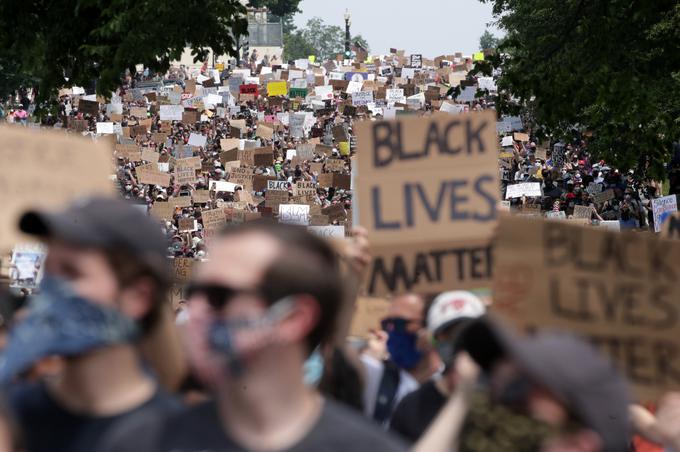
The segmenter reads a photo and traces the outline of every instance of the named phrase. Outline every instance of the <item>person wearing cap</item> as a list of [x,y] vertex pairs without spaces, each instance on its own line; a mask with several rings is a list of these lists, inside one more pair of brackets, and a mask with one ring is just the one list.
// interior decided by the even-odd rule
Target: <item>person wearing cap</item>
[[[414,448],[415,452],[442,452],[450,450],[482,452],[486,451],[597,452],[624,452],[630,449],[631,434],[628,415],[629,395],[626,382],[616,369],[587,342],[572,335],[547,331],[526,337],[518,336],[492,318],[485,316],[471,323],[461,335],[459,343],[462,352],[455,365],[465,377],[460,387],[449,400],[429,429]],[[477,371],[470,371],[470,360],[477,366]],[[477,377],[480,370],[484,378]]]
[[210,249],[211,259],[198,265],[186,290],[188,314],[186,339],[196,376],[216,393],[215,399],[188,408],[177,414],[130,426],[120,442],[99,452],[241,451],[246,450],[334,451],[405,451],[401,442],[393,438],[352,409],[322,396],[318,389],[305,383],[305,362],[317,347],[333,339],[336,322],[343,298],[343,284],[336,255],[330,245],[302,228],[259,220],[223,230],[214,240]]
[[[24,437],[26,449],[30,452],[50,451],[91,452],[121,425],[152,413],[178,409],[178,404],[161,390],[157,381],[142,364],[138,348],[159,329],[166,314],[166,297],[171,281],[165,254],[166,244],[158,224],[138,209],[121,200],[92,198],[82,200],[59,212],[31,211],[21,217],[19,226],[22,231],[45,240],[49,249],[45,264],[45,275],[38,294],[30,303],[27,315],[11,330],[6,349],[0,361],[0,379],[8,385],[9,405]],[[63,358],[62,368],[57,374],[42,381],[24,383],[20,380],[40,361],[56,356]],[[161,348],[154,352],[165,357]],[[173,346],[169,340],[161,346]]]
[[449,291],[441,294],[434,299],[428,311],[427,322],[427,328],[432,338],[438,353],[444,365],[443,373],[436,375],[413,392],[407,395],[399,402],[391,419],[390,430],[400,435],[414,444],[419,439],[453,392],[455,387],[457,376],[452,365],[457,351],[455,346],[458,335],[472,320],[481,316],[485,313],[485,304],[475,295],[466,291]]

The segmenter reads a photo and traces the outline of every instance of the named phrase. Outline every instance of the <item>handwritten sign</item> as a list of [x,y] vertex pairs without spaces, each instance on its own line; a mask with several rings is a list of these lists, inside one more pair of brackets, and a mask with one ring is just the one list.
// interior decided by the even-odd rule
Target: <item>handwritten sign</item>
[[573,217],[576,218],[586,219],[590,220],[592,216],[592,212],[593,208],[590,206],[586,206],[576,205],[575,207],[574,205]]
[[279,222],[284,224],[301,225],[305,226],[309,225],[310,205],[292,204],[281,204],[279,207]]
[[184,107],[181,105],[160,105],[160,120],[178,121],[182,121],[182,117],[184,112]]
[[267,92],[268,96],[287,96],[287,81],[269,81],[267,84]]
[[337,239],[341,240],[345,238],[345,227],[340,225],[341,226],[331,225],[325,226],[308,226],[308,230],[312,233],[322,238],[327,239]]
[[541,188],[540,183],[536,182],[530,182],[526,183],[522,183],[510,185],[507,186],[505,199],[509,199],[516,198],[524,196],[529,197],[538,197],[542,196]]
[[288,182],[286,181],[274,180],[271,180],[267,181],[267,190],[275,190],[288,191]]
[[659,198],[652,199],[652,206],[655,232],[660,232],[663,224],[666,219],[674,213],[678,211],[677,206],[677,199],[676,195],[671,195]]
[[605,202],[615,198],[615,194],[612,188],[598,193],[596,193],[592,195],[593,201],[597,204],[601,204]]
[[367,228],[374,258],[368,272],[367,289],[370,294],[409,291],[433,293],[456,288],[471,288],[489,286],[491,276],[490,241],[496,221],[496,206],[499,202],[495,118],[493,111],[454,116],[442,115],[429,118],[406,117],[395,121],[359,122],[356,127],[358,150],[358,172],[362,176],[357,186],[360,223]]
[[189,258],[174,258],[173,261],[174,274],[174,278],[176,282],[188,282],[191,278],[192,272],[192,268],[193,260]]
[[565,222],[551,222],[530,220],[517,217],[501,217],[494,252],[494,299],[493,310],[522,328],[547,327],[570,331],[586,336],[626,372],[640,400],[654,400],[666,390],[680,389],[680,318],[680,286],[676,283],[680,272],[680,243],[642,234],[609,232],[600,228],[575,226]]

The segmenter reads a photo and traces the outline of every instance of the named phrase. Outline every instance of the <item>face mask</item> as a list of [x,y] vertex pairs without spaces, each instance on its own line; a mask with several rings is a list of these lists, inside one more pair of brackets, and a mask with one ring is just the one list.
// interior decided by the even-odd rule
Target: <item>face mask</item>
[[491,403],[487,394],[480,392],[476,392],[471,399],[469,410],[460,436],[459,451],[464,452],[496,451],[513,452],[537,452],[541,450],[546,441],[554,433],[554,429],[548,425],[523,414],[514,411],[500,404]]
[[387,349],[390,355],[390,359],[399,367],[406,370],[414,368],[422,358],[422,354],[416,347],[417,336],[415,334],[403,331],[390,331],[388,336],[387,345]]
[[304,378],[304,382],[307,386],[314,387],[318,386],[323,374],[324,368],[324,360],[318,348],[316,348],[303,364]]
[[7,346],[0,361],[0,379],[5,382],[28,369],[39,360],[52,355],[65,356],[78,356],[97,349],[117,344],[132,343],[138,336],[139,330],[135,322],[114,309],[90,301],[76,294],[66,280],[50,275],[45,275],[37,296],[31,300],[28,316],[11,331]]
[[228,369],[232,375],[239,376],[243,374],[244,368],[244,354],[237,348],[236,341],[236,337],[239,332],[246,331],[252,333],[258,331],[262,333],[262,342],[264,346],[270,338],[266,337],[269,329],[290,313],[293,308],[293,300],[290,296],[273,303],[262,316],[254,319],[246,318],[241,319],[217,320],[213,323],[209,331],[208,336],[209,343],[213,351],[217,352],[226,358]]

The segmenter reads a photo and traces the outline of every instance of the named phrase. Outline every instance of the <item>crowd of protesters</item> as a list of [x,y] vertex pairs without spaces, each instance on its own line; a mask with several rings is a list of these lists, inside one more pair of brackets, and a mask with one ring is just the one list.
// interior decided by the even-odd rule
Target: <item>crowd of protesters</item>
[[[49,244],[44,279],[27,306],[7,298],[4,303],[18,308],[0,362],[0,378],[6,384],[0,450],[55,451],[236,451],[240,450],[341,451],[608,451],[663,450],[634,439],[635,433],[669,450],[680,450],[680,396],[672,393],[659,403],[656,415],[633,403],[624,378],[580,338],[550,332],[522,338],[487,313],[489,302],[467,291],[395,295],[379,329],[360,340],[347,340],[354,304],[370,255],[365,230],[352,226],[352,158],[356,149],[352,131],[355,121],[414,115],[448,114],[494,108],[486,90],[469,99],[466,94],[482,85],[472,76],[452,82],[473,68],[473,60],[458,54],[430,60],[395,53],[368,63],[295,61],[283,66],[251,59],[249,68],[175,68],[163,77],[144,71],[125,76],[121,88],[107,100],[72,89],[61,93],[58,108],[41,123],[113,143],[116,182],[123,199],[88,198],[60,211],[27,211],[17,227]],[[512,197],[506,208],[519,214],[572,217],[576,206],[590,207],[588,224],[618,222],[620,230],[652,228],[651,200],[665,193],[662,184],[590,158],[586,137],[540,144],[521,121],[499,119],[499,167],[504,193],[515,183],[539,183],[541,194]],[[298,226],[278,224],[280,205],[309,205],[307,224],[344,226],[346,238],[332,244]],[[679,191],[679,157],[669,164],[670,194]],[[373,90],[373,102],[354,102],[357,72],[364,90]],[[161,119],[161,106],[184,106],[182,120]],[[178,278],[176,262],[189,257],[195,264],[186,279]],[[288,80],[285,95],[267,96],[268,82]],[[25,106],[8,112],[12,122],[31,122]],[[269,181],[282,182],[284,196],[272,196]],[[177,285],[183,290],[172,306],[168,299]],[[187,176],[183,164],[198,157]],[[104,123],[117,126],[112,134],[99,127]],[[146,183],[150,174],[168,183]]]

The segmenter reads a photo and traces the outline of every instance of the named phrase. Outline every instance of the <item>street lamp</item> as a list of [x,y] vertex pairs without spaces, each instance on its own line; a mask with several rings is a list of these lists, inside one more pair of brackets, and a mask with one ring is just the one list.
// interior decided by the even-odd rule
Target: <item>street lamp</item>
[[351,56],[350,47],[350,39],[351,41],[350,32],[350,21],[351,17],[348,9],[347,8],[344,15],[345,23],[345,58],[349,60]]

